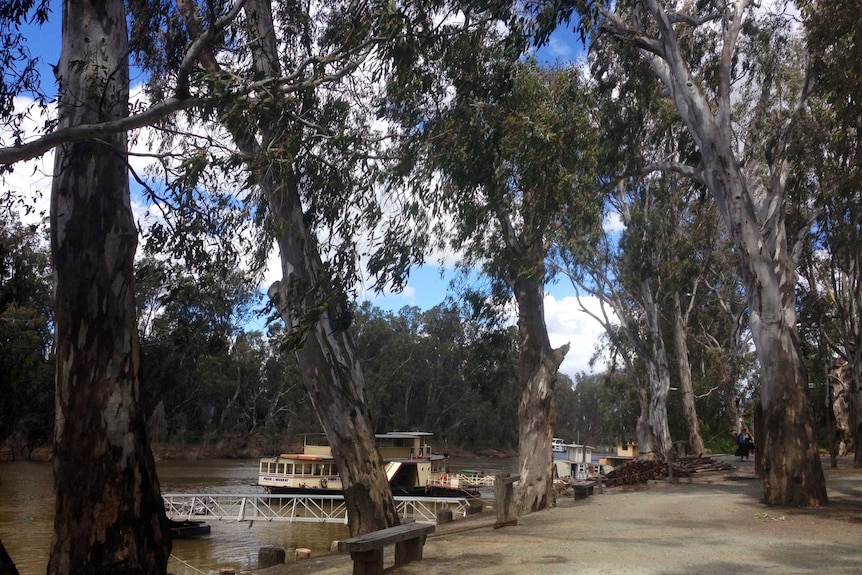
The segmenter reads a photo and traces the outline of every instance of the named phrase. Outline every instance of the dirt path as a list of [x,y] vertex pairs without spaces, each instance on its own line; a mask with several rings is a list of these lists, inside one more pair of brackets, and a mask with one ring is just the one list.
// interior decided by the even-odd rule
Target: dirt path
[[[760,504],[761,484],[754,478],[723,481],[723,475],[713,476],[714,483],[673,485],[658,481],[647,487],[609,489],[586,500],[575,502],[571,497],[561,498],[557,508],[521,517],[517,526],[493,530],[493,510],[443,526],[426,542],[423,561],[387,571],[399,575],[500,575],[515,574],[702,575],[767,573],[772,574],[862,574],[862,472],[848,468],[846,461],[838,470],[826,470],[830,505],[816,509],[776,509]],[[331,555],[253,572],[260,575],[348,575],[353,567],[348,555]],[[386,565],[393,564],[392,549],[386,554]],[[742,477],[751,469],[743,468]]]

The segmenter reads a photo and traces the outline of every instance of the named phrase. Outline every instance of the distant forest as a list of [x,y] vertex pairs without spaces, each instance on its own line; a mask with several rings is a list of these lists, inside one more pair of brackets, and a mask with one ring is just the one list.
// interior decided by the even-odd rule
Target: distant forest
[[[265,334],[242,327],[266,313],[261,300],[238,276],[226,278],[183,276],[152,259],[144,258],[138,263],[136,279],[143,361],[143,384],[152,442],[205,447],[224,456],[250,456],[273,453],[299,441],[302,434],[321,430],[300,378],[295,357],[285,346],[281,321],[273,321]],[[351,320],[366,380],[366,398],[377,432],[406,428],[433,432],[439,449],[475,451],[518,449],[517,331],[476,315],[471,308],[451,300],[426,311],[407,306],[394,314],[364,302],[352,311]],[[3,285],[3,319],[0,323],[0,364],[5,381],[1,389],[0,435],[4,456],[26,457],[34,448],[51,445],[54,418],[51,290],[48,252],[35,229],[6,223],[2,228],[2,246],[14,268]],[[576,376],[575,381],[561,373],[556,389],[557,436],[599,446],[633,440],[639,411],[635,380],[621,369],[608,373]],[[705,442],[714,449],[728,450],[733,423],[727,411],[728,397],[720,390],[709,391],[709,381],[702,377],[694,385],[705,390],[697,402]],[[678,393],[669,395],[669,423],[674,439],[686,438]]]

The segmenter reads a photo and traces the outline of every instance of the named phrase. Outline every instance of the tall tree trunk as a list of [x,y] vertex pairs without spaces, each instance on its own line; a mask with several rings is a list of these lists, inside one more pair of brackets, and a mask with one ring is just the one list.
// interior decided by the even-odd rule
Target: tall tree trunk
[[813,411],[807,395],[807,373],[801,357],[796,322],[795,297],[795,267],[787,249],[783,217],[776,217],[782,221],[763,226],[749,195],[747,183],[740,172],[727,143],[712,140],[706,148],[701,147],[707,174],[707,181],[716,198],[742,258],[742,270],[753,338],[761,369],[761,398],[764,421],[764,444],[760,446],[764,467],[764,498],[770,505],[805,506],[824,504],[828,501],[824,476],[815,438]]
[[[262,146],[246,133],[229,126],[236,145],[249,160],[249,168],[258,178],[258,184],[269,205],[280,251],[283,279],[269,287],[269,295],[280,311],[288,332],[300,342],[298,360],[304,384],[329,441],[343,484],[350,532],[353,536],[400,524],[385,472],[383,461],[376,447],[374,431],[364,398],[364,378],[358,362],[353,338],[344,320],[348,311],[344,293],[334,290],[320,255],[316,239],[305,222],[296,176],[291,166],[284,166],[284,158],[267,159],[265,150],[270,147],[298,151],[303,127],[286,125],[286,120],[270,122],[262,117],[257,119]],[[265,78],[277,78],[281,76],[270,0],[248,0],[244,6],[249,26],[255,72]],[[180,6],[190,31],[196,36],[202,33],[190,0],[181,0]],[[218,64],[212,52],[204,50],[198,59],[209,72],[220,72]]]
[[650,405],[650,381],[648,377],[640,376],[636,376],[638,400],[640,411],[636,424],[636,437],[639,453],[651,454],[655,452],[655,438],[649,421]]
[[667,409],[667,399],[670,386],[670,371],[668,365],[667,354],[660,322],[660,314],[652,295],[652,290],[647,279],[643,279],[641,283],[642,304],[647,320],[647,328],[649,333],[650,353],[645,359],[650,388],[648,420],[653,439],[653,453],[640,451],[642,456],[663,460],[670,460],[673,447],[668,424]]
[[[789,250],[784,215],[784,189],[788,168],[785,155],[786,132],[781,133],[774,156],[778,160],[767,166],[754,160],[743,166],[734,153],[735,140],[732,120],[731,81],[736,43],[751,4],[750,0],[739,0],[734,10],[726,10],[720,34],[721,58],[716,74],[716,102],[708,101],[698,79],[688,67],[672,20],[662,2],[645,0],[641,10],[631,14],[635,28],[643,32],[640,37],[631,34],[632,28],[611,14],[605,24],[612,35],[630,37],[665,87],[698,147],[703,163],[703,179],[715,200],[740,256],[752,334],[761,367],[761,398],[763,409],[765,437],[761,448],[764,464],[763,484],[765,501],[770,505],[807,506],[824,504],[828,501],[824,476],[815,438],[813,411],[807,396],[806,371],[801,358],[796,324],[795,295],[795,264]],[[655,37],[648,38],[647,28],[655,31]]]
[[544,316],[544,284],[540,276],[523,274],[512,282],[519,310],[518,326],[520,343],[518,368],[520,385],[519,406],[519,467],[520,479],[515,495],[515,507],[519,515],[555,506],[556,500],[553,485],[553,453],[551,444],[556,418],[554,403],[554,390],[558,376],[558,369],[568,350],[568,345],[556,350],[551,348]]
[[[278,307],[288,328],[304,331],[304,342],[298,355],[303,381],[326,433],[343,483],[351,535],[357,535],[400,524],[393,497],[385,476],[384,463],[376,447],[374,432],[364,399],[364,379],[358,361],[353,337],[340,318],[347,310],[339,307],[333,299],[329,281],[319,255],[316,241],[304,225],[300,199],[294,178],[286,174],[281,188],[273,181],[260,182],[267,195],[274,220],[279,230],[278,243],[281,254],[283,280],[272,285],[268,293]],[[309,327],[307,312],[320,307],[326,308]],[[301,302],[297,302],[297,294],[304,294]]]
[[[129,192],[125,133],[100,140],[68,144],[56,149],[50,220],[55,281],[56,395],[56,421],[53,465],[56,497],[53,539],[48,574],[142,574],[165,573],[171,546],[152,453],[147,442],[140,388],[140,355],[133,289],[133,261],[138,235],[132,215]],[[63,47],[59,65],[60,97],[58,108],[60,128],[117,119],[127,115],[129,79],[125,4],[118,0],[67,0],[63,6]]]
[[705,449],[699,426],[699,420],[697,414],[693,389],[687,342],[688,334],[685,317],[682,311],[679,293],[674,291],[673,322],[673,335],[674,349],[677,359],[680,389],[682,394],[683,415],[687,425],[690,449],[695,454],[700,455],[704,453]]

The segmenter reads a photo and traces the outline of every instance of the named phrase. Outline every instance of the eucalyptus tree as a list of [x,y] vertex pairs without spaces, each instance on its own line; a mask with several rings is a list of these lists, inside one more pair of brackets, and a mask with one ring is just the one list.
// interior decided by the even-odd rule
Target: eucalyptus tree
[[[182,88],[194,94],[217,93],[213,106],[196,109],[193,117],[208,124],[215,135],[206,136],[204,142],[222,142],[221,149],[209,150],[191,138],[184,144],[198,163],[181,165],[178,189],[194,191],[199,180],[187,177],[204,170],[245,168],[247,187],[259,191],[258,205],[247,204],[274,239],[280,252],[282,279],[269,287],[269,295],[285,324],[285,346],[296,350],[304,382],[331,445],[342,476],[351,532],[356,535],[399,523],[364,400],[364,383],[351,333],[348,293],[356,272],[354,251],[363,211],[356,193],[364,150],[357,149],[350,129],[356,124],[350,105],[335,83],[361,66],[377,40],[372,27],[378,14],[368,6],[321,2],[313,15],[305,5],[277,5],[265,0],[243,2],[241,21],[221,45],[193,54],[201,76]],[[202,42],[210,32],[205,24],[210,8],[191,2],[179,2],[174,6],[142,7],[139,22],[154,18],[165,25],[167,41],[173,34],[188,35],[189,42]],[[158,94],[169,86],[177,64],[143,44],[141,51],[152,69],[165,69],[167,77],[154,77],[149,90]],[[250,92],[249,97],[233,98],[233,90]],[[212,153],[224,150],[228,143],[226,160]]]
[[[53,458],[55,494],[54,534],[48,569],[49,574],[122,572],[127,573],[165,573],[171,545],[153,457],[147,441],[140,385],[140,348],[136,324],[133,283],[137,230],[132,215],[128,180],[127,139],[123,132],[92,141],[66,143],[55,150],[50,219],[55,288],[56,386],[56,422]],[[59,81],[58,129],[120,120],[129,114],[129,71],[125,5],[122,1],[63,3],[63,47],[56,73]]]
[[[672,456],[672,444],[668,422],[668,393],[674,382],[682,395],[681,408],[691,449],[698,454],[704,451],[697,415],[689,356],[689,326],[691,311],[699,300],[699,291],[713,246],[712,235],[704,225],[703,202],[698,201],[701,191],[686,180],[669,175],[655,176],[656,166],[680,163],[691,157],[695,146],[668,105],[658,97],[659,91],[653,78],[643,70],[629,69],[625,63],[635,56],[629,52],[617,58],[605,58],[606,45],[595,46],[597,63],[593,72],[593,88],[598,103],[595,120],[606,141],[602,158],[602,172],[608,188],[612,188],[607,205],[623,225],[622,232],[610,227],[603,232],[602,240],[582,249],[569,245],[572,235],[578,243],[577,231],[557,237],[558,261],[580,292],[588,292],[613,309],[622,329],[613,330],[603,316],[595,316],[608,332],[625,336],[624,348],[635,351],[647,375],[634,380],[647,386],[639,391],[645,408],[637,429],[641,456],[663,459]],[[613,346],[624,342],[611,340]]]
[[[554,505],[551,440],[556,419],[553,400],[558,371],[569,345],[552,349],[545,324],[543,303],[545,283],[554,270],[546,264],[550,234],[564,216],[578,221],[585,236],[597,223],[602,204],[594,177],[594,136],[585,84],[577,69],[543,70],[532,61],[512,62],[513,50],[494,53],[478,43],[469,56],[461,54],[461,62],[471,62],[453,76],[454,97],[448,108],[440,111],[427,132],[430,145],[428,166],[440,177],[436,204],[442,212],[454,216],[454,233],[442,242],[464,254],[463,267],[480,266],[484,274],[495,284],[494,293],[503,300],[514,298],[518,306],[519,356],[519,481],[514,500],[519,512],[526,513]],[[582,102],[580,106],[567,106],[570,101]]]
[[[862,291],[862,231],[859,226],[862,215],[862,172],[860,168],[862,119],[862,5],[848,0],[837,0],[833,2],[814,1],[802,3],[812,62],[814,92],[805,129],[806,137],[797,148],[800,158],[793,180],[804,192],[814,184],[818,192],[814,201],[818,211],[817,223],[814,228],[815,244],[808,253],[808,289],[819,304],[811,310],[819,328],[812,347],[823,350],[819,355],[823,366],[831,365],[833,355],[849,368],[849,408],[856,467],[862,467],[862,387]],[[805,195],[801,194],[800,203],[805,201]]]
[[796,265],[803,237],[788,229],[785,214],[786,183],[791,164],[786,153],[810,87],[793,16],[768,7],[753,0],[660,3],[656,0],[634,0],[618,2],[571,2],[536,7],[546,32],[580,8],[582,30],[596,30],[596,39],[635,49],[665,89],[697,146],[701,165],[670,166],[703,183],[713,196],[739,255],[752,332],[762,371],[760,395],[765,433],[758,445],[765,462],[763,482],[765,500],[772,505],[819,505],[827,502],[825,482],[817,448],[807,388],[807,376],[800,352],[795,303]]
[[451,302],[438,305],[424,312],[410,305],[396,312],[385,312],[366,301],[357,307],[354,316],[355,337],[366,380],[366,399],[377,430],[419,428],[434,432],[440,448],[481,448],[510,449],[517,446],[517,340],[515,329],[493,330]]
[[[7,105],[17,96],[31,95],[35,68],[26,51],[26,42],[10,41],[11,35],[3,35],[4,57],[11,45],[28,62],[25,73],[8,83],[9,59],[4,58],[3,108],[4,138],[0,161],[5,172],[14,163],[55,149],[50,218],[55,305],[54,316],[56,358],[56,415],[54,449],[55,495],[54,533],[48,573],[165,573],[170,546],[167,521],[146,433],[141,396],[140,359],[133,290],[133,264],[138,232],[132,217],[128,177],[128,146],[125,130],[148,123],[193,103],[183,96],[129,114],[129,49],[124,2],[64,2],[62,52],[55,71],[59,84],[56,121],[48,120],[41,135],[26,139],[22,127],[29,111],[16,113]],[[0,17],[5,25],[35,6],[38,20],[47,17],[47,2],[24,2],[6,3]]]

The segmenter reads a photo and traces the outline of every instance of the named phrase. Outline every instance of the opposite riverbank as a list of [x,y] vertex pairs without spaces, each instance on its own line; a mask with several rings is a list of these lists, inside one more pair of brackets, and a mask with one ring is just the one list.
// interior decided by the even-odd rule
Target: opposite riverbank
[[[388,572],[399,575],[444,575],[468,573],[472,575],[511,575],[537,572],[549,574],[668,575],[725,575],[730,573],[811,574],[862,574],[862,471],[851,468],[848,460],[842,461],[837,469],[826,469],[830,505],[819,508],[790,509],[772,508],[762,504],[762,485],[753,475],[750,462],[739,463],[738,459],[723,455],[739,467],[728,480],[726,474],[710,474],[690,483],[671,484],[661,481],[637,488],[613,488],[576,503],[571,496],[560,498],[556,508],[521,517],[516,526],[493,530],[494,510],[439,526],[425,544],[423,561],[393,569],[393,549],[386,549],[385,562]],[[352,572],[352,563],[348,554],[331,554],[251,572],[257,575],[346,575]]]

